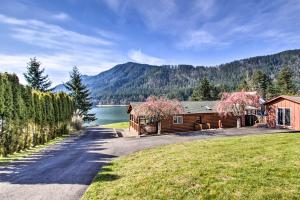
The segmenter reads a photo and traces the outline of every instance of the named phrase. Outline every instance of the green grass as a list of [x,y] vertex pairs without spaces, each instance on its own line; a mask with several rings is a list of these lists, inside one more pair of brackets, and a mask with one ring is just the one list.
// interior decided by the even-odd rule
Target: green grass
[[102,125],[102,127],[107,128],[113,128],[120,129],[124,129],[129,127],[129,122],[120,122],[118,123],[114,123],[110,124]]
[[32,155],[30,154],[36,153],[40,151],[53,144],[55,144],[59,142],[64,140],[66,138],[70,136],[71,135],[64,135],[60,137],[58,137],[42,145],[39,145],[29,149],[19,152],[13,154],[8,156],[9,157],[1,157],[0,155],[0,166],[3,165],[9,164],[10,162],[18,160],[26,157]]
[[223,138],[219,138],[208,140],[197,141],[172,145],[141,151],[125,157],[119,158],[103,168],[96,177],[82,199],[182,199],[228,199],[232,200],[245,199],[261,200],[270,199],[300,199],[300,134],[274,134],[272,135],[263,135]]

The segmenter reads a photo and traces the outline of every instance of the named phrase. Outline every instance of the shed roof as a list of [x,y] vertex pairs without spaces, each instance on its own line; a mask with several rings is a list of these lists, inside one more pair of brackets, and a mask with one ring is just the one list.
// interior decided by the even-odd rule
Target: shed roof
[[292,96],[283,95],[276,97],[272,99],[271,99],[264,104],[270,104],[272,102],[281,98],[286,99],[292,101],[296,103],[299,103],[300,105],[300,96]]

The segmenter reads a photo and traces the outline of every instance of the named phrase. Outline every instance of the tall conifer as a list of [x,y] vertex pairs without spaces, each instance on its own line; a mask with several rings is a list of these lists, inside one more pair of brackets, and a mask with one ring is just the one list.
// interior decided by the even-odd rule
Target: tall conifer
[[71,80],[67,83],[65,84],[66,88],[70,91],[70,95],[73,97],[75,110],[76,114],[78,114],[85,121],[94,121],[95,119],[95,114],[90,114],[89,111],[92,107],[92,104],[89,90],[87,89],[86,85],[83,84],[82,80],[82,76],[79,71],[77,67],[75,66],[70,74],[70,78]]
[[277,87],[279,88],[281,94],[288,95],[292,95],[296,93],[296,88],[293,77],[293,73],[289,68],[285,67],[281,69],[278,75],[277,83]]
[[211,92],[212,88],[210,83],[206,77],[205,78],[201,80],[200,85],[194,90],[192,95],[192,99],[197,101],[202,100],[211,100],[212,98]]
[[255,72],[252,79],[254,89],[265,99],[267,95],[268,88],[271,82],[269,77],[265,73],[260,70],[256,71]]
[[51,85],[51,81],[49,81],[48,76],[49,75],[44,75],[43,76],[45,68],[41,68],[41,63],[35,58],[31,58],[29,63],[27,65],[27,73],[24,74],[24,76],[29,85],[33,88],[37,90],[43,91],[47,91]]

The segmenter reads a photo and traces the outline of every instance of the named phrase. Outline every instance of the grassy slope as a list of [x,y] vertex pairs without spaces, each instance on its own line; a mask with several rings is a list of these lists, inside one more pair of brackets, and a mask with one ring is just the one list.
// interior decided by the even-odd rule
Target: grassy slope
[[107,128],[116,128],[119,129],[117,128],[124,129],[129,127],[129,122],[120,122],[118,123],[114,123],[110,124],[102,125],[102,127]]
[[116,160],[110,165],[105,167],[98,175],[84,196],[84,199],[254,199],[300,199],[300,134],[277,134],[273,135],[248,136],[242,137],[222,138],[171,145],[158,148],[145,150]]
[[68,135],[63,135],[63,136],[56,138],[42,145],[39,145],[34,147],[30,149],[29,149],[19,152],[13,154],[8,156],[9,157],[1,157],[0,155],[0,165],[5,165],[9,163],[10,162],[24,158],[34,153],[36,153],[42,150],[50,145],[57,143],[63,140],[68,137],[70,136]]

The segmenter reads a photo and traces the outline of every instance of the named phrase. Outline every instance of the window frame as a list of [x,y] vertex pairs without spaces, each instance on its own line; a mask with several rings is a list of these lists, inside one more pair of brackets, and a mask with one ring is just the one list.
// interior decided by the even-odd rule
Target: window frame
[[[290,117],[292,117],[291,112],[291,108],[285,108],[284,113],[284,122],[285,126],[289,126],[290,127],[291,126],[291,122],[292,118]],[[286,111],[289,110],[289,124],[286,123]]]
[[[292,125],[292,109],[289,107],[278,107],[276,110],[276,125],[279,126],[291,127]],[[279,118],[278,116],[279,112],[279,109],[283,110],[282,111],[282,124],[279,124],[279,120],[278,122]],[[286,124],[286,110],[289,110],[289,124]]]
[[[173,116],[173,124],[179,125],[177,124],[183,124],[183,116],[179,115],[180,116],[177,115],[175,116]],[[179,120],[177,119],[181,119],[181,121]]]

